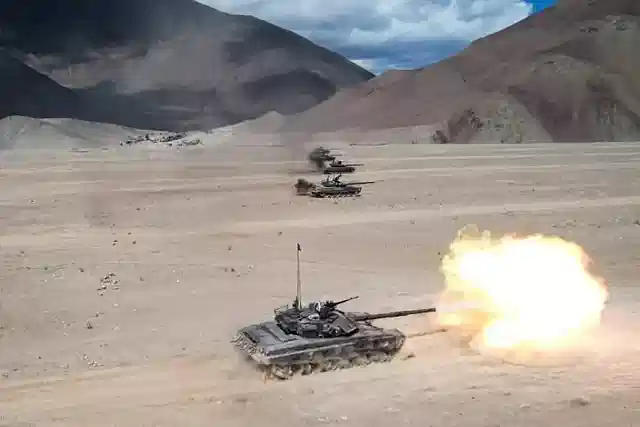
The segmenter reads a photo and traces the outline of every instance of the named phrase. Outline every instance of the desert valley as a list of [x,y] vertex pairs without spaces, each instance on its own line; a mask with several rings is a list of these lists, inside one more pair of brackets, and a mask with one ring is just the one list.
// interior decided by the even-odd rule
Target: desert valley
[[[637,58],[630,53],[640,38],[640,8],[635,2],[568,0],[475,43],[459,54],[424,69],[374,75],[333,52],[256,18],[226,14],[188,0],[158,0],[154,20],[135,27],[122,17],[126,1],[114,1],[98,13],[82,9],[83,16],[123,22],[114,35],[71,24],[49,39],[38,33],[54,26],[52,9],[70,11],[71,0],[51,0],[48,6],[0,6],[1,35],[0,88],[5,95],[0,106],[0,426],[371,426],[630,426],[640,424],[640,289],[637,278],[640,261],[640,99]],[[436,306],[438,313],[377,320],[375,325],[400,329],[408,338],[393,360],[283,380],[263,377],[230,342],[240,328],[272,319],[276,308],[291,303],[295,296],[298,255],[303,303],[360,297],[343,305],[344,310],[375,313]],[[493,311],[481,314],[494,321],[529,316],[535,321],[526,332],[554,334],[568,320],[596,320],[587,333],[563,349],[489,345],[490,321],[484,320],[477,337],[486,347],[473,346],[461,336],[461,325],[442,324],[446,314],[463,311],[441,297],[456,279],[447,272],[458,231],[472,224],[498,238],[508,234],[555,236],[580,246],[568,262],[559,244],[546,264],[532,256],[511,258],[518,270],[499,263],[500,252],[476,246],[485,262],[468,266],[466,283],[493,290]],[[317,184],[325,177],[308,162],[309,152],[321,145],[343,155],[338,159],[358,164],[356,172],[343,174],[342,181],[366,181],[358,197],[320,198],[297,195],[293,185],[302,178]],[[534,44],[521,39],[543,29],[547,35]],[[132,16],[143,16],[147,0],[136,0]],[[201,59],[188,73],[179,65]],[[510,291],[490,286],[507,279]],[[524,334],[522,328],[492,337]],[[158,25],[171,16],[179,25]],[[500,305],[510,298],[521,306]],[[520,55],[508,54],[518,42]],[[499,272],[485,271],[492,261]]]

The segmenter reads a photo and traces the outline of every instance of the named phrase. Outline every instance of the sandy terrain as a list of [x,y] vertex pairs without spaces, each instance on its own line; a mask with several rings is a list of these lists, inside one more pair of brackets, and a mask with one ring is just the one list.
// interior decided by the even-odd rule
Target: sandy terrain
[[[277,163],[278,158],[293,158],[280,147],[195,147],[183,150],[124,147],[80,153],[41,150],[4,152],[0,158],[0,244],[3,267],[0,274],[0,426],[185,426],[256,427],[336,425],[345,426],[629,426],[640,423],[640,345],[632,333],[640,328],[637,270],[640,263],[640,142],[614,145],[441,146],[407,145],[345,148],[346,157],[367,164],[352,179],[381,180],[365,188],[361,199],[335,202],[294,196],[292,186],[303,163]],[[497,232],[540,232],[557,234],[580,243],[594,259],[596,270],[608,280],[612,297],[593,347],[568,363],[534,367],[512,365],[459,348],[445,333],[409,338],[405,352],[414,352],[416,357],[387,364],[298,378],[287,382],[263,382],[259,375],[241,365],[228,341],[238,327],[270,317],[272,308],[291,302],[295,291],[295,243],[302,244],[304,299],[362,297],[348,306],[355,310],[385,310],[429,306],[443,286],[438,263],[458,229],[470,222]],[[413,334],[431,330],[429,316],[386,321]],[[112,272],[118,283],[101,286],[101,279]]]

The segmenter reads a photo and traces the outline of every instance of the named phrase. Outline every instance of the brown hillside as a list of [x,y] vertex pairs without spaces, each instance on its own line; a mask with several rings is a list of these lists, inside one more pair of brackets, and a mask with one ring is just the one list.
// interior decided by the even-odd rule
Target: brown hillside
[[588,141],[640,139],[640,56],[636,53],[640,42],[640,2],[633,0],[561,0],[558,5],[526,19],[502,31],[474,42],[460,54],[423,69],[390,73],[341,92],[329,100],[291,120],[282,130],[324,131],[356,127],[374,129],[431,124],[439,125],[446,140],[452,142],[474,142],[484,141],[519,142],[531,140]]
[[253,17],[227,14],[191,0],[119,0],[78,2],[74,0],[3,0],[0,4],[0,45],[22,61],[64,86],[93,99],[101,108],[92,118],[135,127],[178,130],[204,128],[225,125],[260,116],[270,111],[287,114],[303,111],[330,97],[339,89],[372,78],[372,74],[344,58],[293,33]]

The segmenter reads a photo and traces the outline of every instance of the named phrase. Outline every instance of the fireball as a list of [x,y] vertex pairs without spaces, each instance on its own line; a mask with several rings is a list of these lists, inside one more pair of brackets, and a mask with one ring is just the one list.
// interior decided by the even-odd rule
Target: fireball
[[441,296],[439,321],[443,326],[464,331],[474,345],[487,349],[513,350],[518,349],[548,349],[560,347],[580,334],[599,324],[608,295],[607,289],[602,279],[594,276],[588,270],[589,258],[579,245],[554,236],[534,235],[519,237],[509,235],[499,238],[492,238],[489,231],[470,233],[468,229],[462,229],[450,247],[450,251],[443,259],[441,269],[446,281],[446,288]]

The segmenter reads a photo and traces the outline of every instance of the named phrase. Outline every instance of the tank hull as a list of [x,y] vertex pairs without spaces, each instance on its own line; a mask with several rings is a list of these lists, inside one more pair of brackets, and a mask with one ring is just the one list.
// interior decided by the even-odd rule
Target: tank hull
[[327,198],[350,197],[356,197],[361,194],[362,188],[353,186],[349,186],[335,187],[330,186],[328,187],[324,186],[322,187],[318,187],[313,189],[309,192],[310,196],[317,198]]
[[383,329],[366,322],[359,322],[359,331],[352,335],[333,338],[316,338],[310,339],[284,333],[275,322],[269,321],[241,328],[233,341],[237,349],[269,377],[280,379],[287,379],[297,374],[303,375],[325,371],[350,368],[356,366],[390,361],[402,347],[405,341],[405,335],[397,329]]

